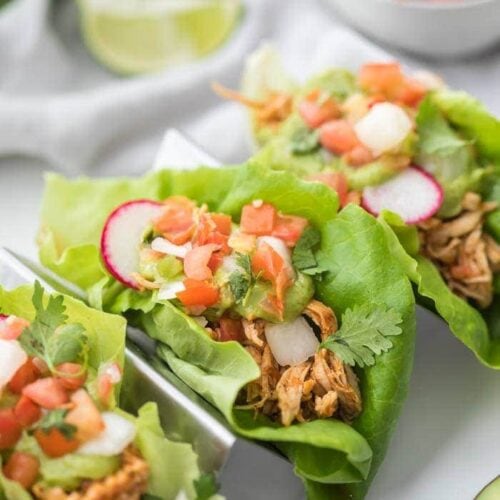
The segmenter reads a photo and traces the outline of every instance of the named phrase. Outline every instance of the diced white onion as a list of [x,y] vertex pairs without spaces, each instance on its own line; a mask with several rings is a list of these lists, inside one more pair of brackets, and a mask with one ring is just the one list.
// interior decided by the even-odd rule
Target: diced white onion
[[95,438],[85,443],[77,449],[76,453],[87,455],[94,455],[113,456],[121,454],[126,447],[134,440],[136,433],[136,426],[129,420],[113,412],[105,412],[101,415],[104,422],[104,430]]
[[265,331],[266,338],[272,353],[279,365],[284,366],[291,366],[299,364],[305,361],[317,351],[319,343],[314,332],[307,322],[303,317],[299,317],[291,323],[266,324]]
[[202,327],[204,327],[208,324],[208,320],[203,316],[194,316],[190,319],[192,319]]
[[176,294],[185,290],[186,289],[183,281],[179,280],[177,281],[173,281],[162,285],[159,291],[157,296],[158,300],[171,300],[176,298]]
[[374,105],[367,114],[353,126],[360,141],[373,151],[378,154],[395,149],[407,136],[412,128],[412,122],[404,110],[400,107],[391,103],[385,102]]
[[422,85],[428,90],[433,90],[442,89],[446,87],[445,83],[441,77],[434,73],[426,70],[419,70],[412,74],[412,78],[416,81]]
[[166,239],[161,237],[157,237],[152,241],[151,246],[152,249],[157,252],[175,256],[184,259],[186,255],[192,248],[191,242],[186,243],[182,245],[176,245],[172,243]]
[[27,361],[28,357],[26,353],[17,340],[6,340],[0,339],[0,391],[11,379],[20,367]]
[[267,244],[280,255],[290,268],[292,267],[291,252],[284,241],[279,238],[271,236],[264,236],[257,238],[257,248],[264,243]]

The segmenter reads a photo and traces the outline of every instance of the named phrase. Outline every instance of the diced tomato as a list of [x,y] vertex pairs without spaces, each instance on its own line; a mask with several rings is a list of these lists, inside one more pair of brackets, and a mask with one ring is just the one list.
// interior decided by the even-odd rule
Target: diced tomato
[[361,193],[357,191],[350,191],[347,196],[347,197],[345,205],[349,204],[350,203],[357,205],[361,205]]
[[100,434],[104,429],[104,422],[100,413],[90,396],[84,389],[78,389],[71,397],[71,402],[76,406],[68,412],[65,418],[65,422],[75,426],[77,430],[75,436],[78,441],[83,442],[90,440]]
[[208,307],[215,304],[219,299],[219,291],[216,287],[209,283],[202,281],[186,278],[184,281],[185,290],[177,293],[177,298],[186,306],[204,306]]
[[38,380],[24,387],[22,394],[26,396],[45,409],[56,409],[69,401],[68,394],[59,380],[53,377],[46,377]]
[[224,235],[229,236],[231,232],[232,226],[232,221],[230,215],[215,213],[211,213],[210,216],[216,225],[217,231]]
[[375,94],[382,94],[391,99],[394,98],[398,90],[404,84],[404,76],[398,63],[371,63],[363,65],[360,70],[359,77],[359,85],[366,91]]
[[75,363],[67,362],[56,366],[56,378],[65,389],[72,391],[76,390],[83,386],[86,380],[87,375],[84,369],[81,364]]
[[306,98],[306,99],[299,103],[298,110],[303,119],[310,128],[316,128],[325,122],[332,119],[338,118],[341,114],[339,107],[335,100],[331,98],[324,99],[321,103],[321,92],[317,90],[310,93]]
[[186,255],[184,259],[184,271],[187,277],[192,279],[201,281],[210,279],[212,276],[212,272],[208,265],[212,255],[218,248],[218,246],[214,244],[209,244],[192,248]]
[[293,247],[301,237],[302,233],[309,223],[305,218],[297,216],[285,215],[278,215],[272,234],[272,235],[285,241],[288,246]]
[[345,154],[344,158],[347,163],[352,166],[360,166],[364,165],[373,161],[375,157],[374,156],[370,149],[363,145],[359,144]]
[[267,243],[263,243],[258,248],[252,257],[252,269],[255,274],[260,274],[264,279],[274,282],[285,265],[283,258],[269,245]]
[[259,205],[253,204],[245,205],[242,210],[240,225],[241,231],[244,233],[260,236],[271,234],[274,227],[277,215],[277,211],[273,205],[265,203]]
[[24,452],[14,451],[3,468],[3,472],[6,477],[11,480],[19,483],[26,489],[31,488],[35,482],[39,473],[40,465],[38,459],[32,454]]
[[34,362],[32,358],[28,358],[28,360],[17,370],[12,379],[8,382],[8,387],[10,391],[16,394],[20,394],[25,386],[34,382],[39,378],[41,374],[39,369]]
[[29,326],[29,321],[19,317],[11,315],[3,319],[3,320],[0,324],[0,339],[9,340],[13,340],[18,338],[21,334],[25,328]]
[[22,395],[15,405],[14,410],[14,414],[19,423],[24,427],[29,427],[35,423],[40,419],[42,414],[41,409],[39,406],[26,396]]
[[185,243],[190,240],[195,230],[194,217],[195,204],[190,200],[183,196],[173,196],[164,201],[162,213],[153,223],[155,231],[163,234],[165,238],[175,244],[180,245]]
[[323,147],[336,154],[344,154],[356,147],[360,142],[356,135],[353,126],[345,120],[332,120],[322,125],[320,129],[320,142]]
[[417,106],[427,93],[427,89],[423,85],[416,81],[408,78],[406,78],[404,84],[398,92],[395,99],[403,104],[412,107]]
[[38,429],[34,432],[34,436],[44,453],[51,458],[57,458],[72,452],[76,450],[80,445],[79,441],[73,437],[67,438],[61,431],[54,427],[46,432],[44,430]]
[[12,407],[7,409],[0,409],[0,450],[7,449],[13,447],[21,437],[22,431],[22,427],[20,423],[16,418]]
[[321,182],[325,184],[332,189],[337,192],[339,199],[340,205],[344,206],[346,202],[348,191],[348,182],[346,177],[343,173],[339,172],[323,172],[321,173],[315,174],[309,177],[309,179]]
[[218,340],[223,342],[228,341],[238,341],[243,340],[244,336],[243,326],[241,320],[233,319],[228,317],[222,316],[219,321],[220,331],[220,335]]

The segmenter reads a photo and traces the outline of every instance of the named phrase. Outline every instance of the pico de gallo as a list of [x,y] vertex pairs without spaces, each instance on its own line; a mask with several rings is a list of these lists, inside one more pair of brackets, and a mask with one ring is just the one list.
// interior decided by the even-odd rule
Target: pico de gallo
[[14,315],[1,315],[0,320],[0,457],[3,475],[0,482],[0,496],[6,495],[7,500],[20,500],[26,498],[58,499],[67,498],[113,498],[138,499],[148,490],[149,466],[134,445],[137,429],[134,420],[115,410],[114,388],[122,379],[122,370],[118,363],[110,362],[103,364],[96,370],[88,364],[89,342],[82,324],[68,322],[62,296],[51,296],[44,308],[42,289],[37,283],[33,297],[36,315],[32,322]]

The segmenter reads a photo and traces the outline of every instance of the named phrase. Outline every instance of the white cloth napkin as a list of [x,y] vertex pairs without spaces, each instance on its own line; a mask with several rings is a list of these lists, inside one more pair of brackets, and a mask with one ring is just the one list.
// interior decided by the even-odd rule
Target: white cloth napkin
[[[223,48],[213,55],[199,62],[168,70],[156,75],[131,78],[118,77],[98,65],[87,52],[79,34],[77,9],[74,2],[66,0],[12,0],[8,6],[0,11],[0,158],[10,155],[36,157],[56,169],[71,173],[83,172],[94,175],[138,173],[150,167],[164,131],[168,126],[180,129],[214,156],[225,162],[243,161],[250,152],[244,111],[234,104],[223,102],[210,91],[210,82],[215,80],[237,88],[245,57],[264,39],[271,40],[280,50],[291,73],[302,79],[328,65],[343,65],[355,69],[362,61],[389,58],[388,54],[341,24],[326,6],[314,0],[289,0],[285,1],[247,0],[243,22]],[[453,64],[428,64],[429,68],[443,73],[451,85],[468,90],[484,100],[494,112],[500,113],[500,96],[496,84],[500,78],[500,53]],[[404,56],[405,62],[415,66],[423,65]]]

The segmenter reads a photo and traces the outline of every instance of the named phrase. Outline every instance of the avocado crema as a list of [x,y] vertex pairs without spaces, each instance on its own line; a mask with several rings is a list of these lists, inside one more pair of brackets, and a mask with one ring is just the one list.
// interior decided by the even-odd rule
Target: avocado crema
[[351,368],[331,352],[320,348],[320,341],[328,338],[338,327],[334,311],[314,298],[314,285],[310,274],[320,273],[313,251],[319,242],[320,235],[304,218],[280,213],[274,206],[257,199],[243,207],[239,224],[234,223],[229,215],[208,212],[207,206],[198,207],[187,198],[176,196],[164,201],[162,211],[145,233],[140,251],[140,273],[133,278],[142,288],[154,290],[157,301],[171,301],[196,320],[212,339],[219,342],[238,341],[251,356],[260,369],[260,378],[247,384],[240,392],[236,405],[241,409],[253,409],[289,427],[293,422],[335,417],[350,423],[361,412],[362,404],[356,375]]

